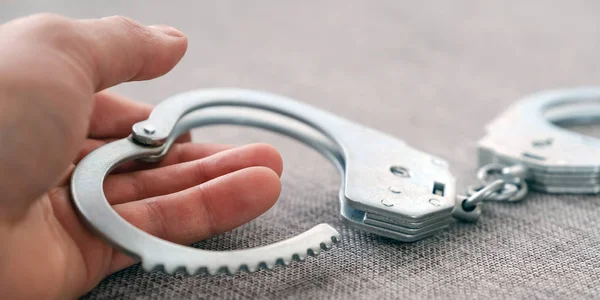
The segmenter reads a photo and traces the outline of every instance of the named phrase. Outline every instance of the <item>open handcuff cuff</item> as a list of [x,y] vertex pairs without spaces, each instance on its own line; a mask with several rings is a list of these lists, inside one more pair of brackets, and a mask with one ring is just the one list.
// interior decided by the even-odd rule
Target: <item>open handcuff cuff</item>
[[[447,228],[453,220],[476,221],[481,214],[483,204],[488,201],[521,201],[530,190],[551,193],[600,193],[600,141],[562,128],[555,124],[589,121],[600,116],[600,88],[580,88],[539,93],[520,100],[487,126],[487,135],[478,142],[479,185],[466,188],[466,195],[459,195],[456,190],[456,181],[445,160],[413,148],[397,138],[350,121],[330,113],[285,97],[262,92],[238,89],[208,89],[179,94],[165,100],[154,108],[148,119],[135,124],[129,137],[112,142],[93,151],[80,162],[72,175],[71,188],[73,201],[82,219],[101,237],[116,248],[141,261],[143,268],[148,271],[159,270],[169,273],[181,271],[190,274],[206,273],[211,274],[271,269],[276,265],[286,265],[328,249],[339,240],[339,232],[328,224],[320,224],[292,238],[257,248],[227,251],[208,251],[171,243],[144,232],[126,221],[111,208],[103,192],[103,179],[118,165],[130,160],[159,161],[178,137],[196,127],[220,124],[235,124],[267,129],[296,139],[314,148],[335,164],[342,176],[339,203],[341,220],[357,229],[403,242],[412,242],[426,238]],[[303,124],[313,130],[299,130],[288,122],[275,122],[270,118],[220,114],[198,116],[195,111],[218,106],[254,108],[279,114]]]

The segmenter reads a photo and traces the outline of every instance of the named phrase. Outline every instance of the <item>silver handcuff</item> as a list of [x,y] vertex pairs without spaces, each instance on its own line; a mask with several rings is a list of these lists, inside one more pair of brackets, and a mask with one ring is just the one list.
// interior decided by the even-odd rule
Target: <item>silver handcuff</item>
[[[600,141],[559,127],[554,124],[584,121],[600,116],[600,88],[580,88],[539,93],[518,101],[487,126],[487,135],[478,142],[479,171],[477,175],[479,183],[466,189],[465,196],[456,192],[456,180],[444,159],[415,149],[399,139],[289,98],[264,92],[239,89],[213,89],[193,91],[176,95],[157,105],[147,120],[135,124],[129,137],[105,145],[88,154],[77,166],[72,176],[71,187],[73,201],[82,218],[99,236],[118,249],[139,260],[146,271],[161,270],[167,273],[182,271],[189,274],[207,273],[212,274],[271,269],[277,265],[287,265],[331,248],[340,238],[339,232],[328,224],[320,224],[292,238],[257,248],[228,251],[208,251],[176,244],[150,235],[127,222],[111,208],[103,192],[103,179],[118,165],[130,160],[158,161],[166,155],[174,141],[183,134],[196,127],[219,124],[233,124],[257,127],[277,132],[303,142],[320,152],[336,166],[343,177],[339,197],[340,219],[352,227],[403,242],[414,242],[431,236],[447,228],[455,219],[473,222],[480,217],[484,203],[490,201],[522,201],[530,190],[551,193],[596,193],[600,191],[600,156],[594,154],[600,147]],[[305,125],[312,130],[300,130],[287,121],[277,122],[270,118],[223,114],[199,115],[194,112],[217,106],[252,108],[276,113]]]

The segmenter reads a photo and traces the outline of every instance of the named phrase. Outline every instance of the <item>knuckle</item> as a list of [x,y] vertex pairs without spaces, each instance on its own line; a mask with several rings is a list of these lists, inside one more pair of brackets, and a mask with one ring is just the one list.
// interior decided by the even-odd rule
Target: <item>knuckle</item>
[[125,16],[117,15],[115,16],[109,17],[112,19],[116,22],[128,27],[133,28],[138,28],[142,26],[142,25],[133,19]]
[[205,160],[197,160],[193,162],[194,166],[193,168],[194,172],[194,176],[200,180],[200,182],[204,182],[208,181],[208,177],[207,176],[208,172]]
[[62,47],[74,43],[80,39],[80,33],[72,20],[60,15],[48,13],[39,13],[31,16],[23,20],[21,33],[22,31],[24,38],[29,38],[34,41],[44,43],[56,47]]
[[206,217],[202,220],[204,224],[202,224],[209,236],[213,236],[218,234],[219,223],[218,222],[215,209],[212,202],[216,200],[209,189],[207,189],[205,185],[199,185],[197,188],[200,201],[197,202],[198,206]]
[[51,13],[37,13],[37,14],[30,15],[29,20],[33,22],[47,24],[61,24],[69,21],[69,19],[63,16],[57,14]]
[[129,33],[141,35],[148,35],[148,31],[147,31],[146,27],[141,24],[133,19],[123,16],[114,16],[109,18]]
[[65,17],[59,15],[48,13],[41,13],[32,16],[28,19],[29,29],[35,32],[40,32],[45,34],[42,36],[54,36],[54,34],[48,35],[45,33],[57,33],[62,34],[70,32],[73,28],[71,20]]
[[144,204],[149,217],[153,226],[151,230],[152,233],[162,239],[171,240],[171,235],[168,222],[163,212],[163,209],[159,201],[145,201]]

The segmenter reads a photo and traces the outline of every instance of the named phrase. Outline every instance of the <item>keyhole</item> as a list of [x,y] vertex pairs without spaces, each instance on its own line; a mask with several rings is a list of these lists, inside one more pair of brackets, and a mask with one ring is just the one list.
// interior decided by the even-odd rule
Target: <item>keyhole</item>
[[408,169],[404,167],[395,165],[397,166],[391,166],[390,171],[395,175],[401,177],[410,177],[411,175],[409,169]]

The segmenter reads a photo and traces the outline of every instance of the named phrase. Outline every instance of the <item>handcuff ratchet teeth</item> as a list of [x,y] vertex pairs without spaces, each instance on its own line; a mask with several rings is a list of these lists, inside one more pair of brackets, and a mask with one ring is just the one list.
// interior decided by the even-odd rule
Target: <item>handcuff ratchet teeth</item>
[[[530,189],[544,192],[593,193],[600,191],[600,158],[594,153],[600,146],[600,141],[564,130],[551,123],[581,121],[600,116],[600,89],[579,89],[555,91],[534,95],[515,104],[487,127],[487,135],[478,142],[479,170],[478,175],[479,185],[467,188],[466,195],[457,195],[456,182],[445,160],[418,150],[391,136],[289,98],[264,92],[239,89],[207,89],[178,94],[158,104],[147,119],[135,124],[131,136],[105,145],[87,155],[78,165],[72,177],[72,194],[75,205],[83,219],[102,237],[114,246],[141,261],[146,270],[162,269],[168,273],[183,269],[190,274],[247,271],[283,265],[330,248],[339,238],[339,232],[327,224],[320,224],[295,237],[262,247],[230,251],[209,251],[191,248],[168,242],[141,231],[124,220],[109,206],[102,189],[104,177],[119,164],[132,159],[156,161],[163,157],[177,137],[196,127],[220,124],[234,124],[261,128],[280,133],[302,142],[320,152],[334,164],[342,176],[339,198],[340,219],[351,227],[403,242],[413,242],[430,236],[448,227],[453,220],[476,221],[481,216],[483,203],[489,201],[522,201]],[[283,116],[286,121],[242,115],[212,113],[208,115],[197,114],[210,107],[241,107],[258,109]],[[292,126],[290,120],[305,125],[308,131]]]

